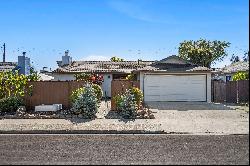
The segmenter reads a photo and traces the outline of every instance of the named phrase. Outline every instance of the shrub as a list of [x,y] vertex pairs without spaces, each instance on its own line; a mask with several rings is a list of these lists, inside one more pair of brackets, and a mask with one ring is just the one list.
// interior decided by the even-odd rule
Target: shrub
[[77,81],[83,81],[96,84],[101,85],[104,80],[103,75],[96,74],[92,73],[78,73],[73,76],[75,77]]
[[39,78],[39,76],[35,74],[33,74],[26,76],[22,74],[20,75],[19,76],[18,71],[11,72],[13,71],[9,71],[5,72],[0,72],[0,98],[4,98],[9,97],[15,95],[13,96],[23,97],[25,94],[26,93],[32,90],[32,85],[28,86],[28,81],[37,81]]
[[249,73],[247,72],[236,72],[238,73],[234,74],[232,79],[233,81],[244,80],[248,80],[249,78]]
[[131,90],[132,93],[135,97],[136,102],[138,106],[139,107],[140,107],[143,99],[143,95],[142,91],[138,88],[134,87],[132,87]]
[[83,118],[89,118],[91,119],[96,117],[95,113],[96,114],[98,110],[99,104],[97,97],[97,96],[94,89],[91,85],[87,85],[79,96],[78,96],[73,104],[72,111],[76,113],[77,114],[82,114],[83,116]]
[[[94,90],[95,95],[96,94],[98,101],[99,102],[101,101],[103,94],[102,89],[99,85],[95,84],[91,84],[91,86]],[[74,103],[75,101],[79,96],[80,95],[83,93],[85,88],[84,87],[80,87],[82,88],[79,88],[72,92],[71,96],[70,97],[71,102]]]
[[136,118],[138,107],[137,103],[135,99],[135,95],[133,94],[131,89],[128,89],[124,94],[120,95],[118,95],[114,98],[116,103],[117,109],[124,119],[125,118]]
[[79,88],[72,92],[71,96],[70,97],[71,102],[74,103],[79,96],[83,93],[84,89],[84,87],[80,88]]
[[101,86],[97,84],[92,84],[92,88],[94,88],[95,93],[97,96],[98,101],[101,101],[103,94],[103,92]]
[[131,74],[133,73],[129,74],[126,78],[126,80],[136,81],[135,80],[137,79],[137,75],[135,74]]
[[6,112],[13,113],[17,111],[18,107],[23,105],[24,104],[21,98],[13,96],[11,96],[9,97],[0,99],[0,112],[3,112],[1,113]]

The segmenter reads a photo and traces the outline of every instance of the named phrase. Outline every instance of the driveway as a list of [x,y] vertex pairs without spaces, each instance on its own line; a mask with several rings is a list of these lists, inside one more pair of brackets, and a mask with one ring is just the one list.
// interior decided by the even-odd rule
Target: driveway
[[147,105],[153,112],[155,116],[162,124],[165,131],[186,132],[199,133],[203,132],[210,133],[242,133],[249,134],[249,106],[240,106],[229,104],[221,104],[201,102],[148,102]]

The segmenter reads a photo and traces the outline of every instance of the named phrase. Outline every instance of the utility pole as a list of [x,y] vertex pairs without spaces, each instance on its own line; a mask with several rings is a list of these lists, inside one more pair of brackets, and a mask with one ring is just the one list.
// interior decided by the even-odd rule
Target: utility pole
[[3,50],[4,48],[3,53],[3,62],[5,62],[5,42],[3,45]]

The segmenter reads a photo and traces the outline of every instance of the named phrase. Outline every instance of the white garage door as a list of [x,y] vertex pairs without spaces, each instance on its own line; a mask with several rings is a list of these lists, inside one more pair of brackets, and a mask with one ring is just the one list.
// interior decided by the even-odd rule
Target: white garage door
[[146,75],[144,79],[144,93],[145,101],[206,101],[206,75]]

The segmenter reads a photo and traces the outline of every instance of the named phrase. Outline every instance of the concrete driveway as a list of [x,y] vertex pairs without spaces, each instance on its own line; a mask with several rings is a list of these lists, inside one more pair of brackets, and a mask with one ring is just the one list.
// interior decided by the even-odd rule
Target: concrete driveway
[[241,106],[234,104],[226,104],[216,103],[198,102],[147,102],[146,105],[153,109],[164,110],[174,110],[181,111],[198,110],[232,110],[241,109],[245,107],[246,106]]
[[186,132],[201,133],[199,132],[214,133],[232,133],[237,134],[235,133],[240,133],[249,134],[249,106],[241,106],[226,104],[221,104],[201,102],[148,102],[147,105],[153,112],[156,118],[160,122],[161,122],[165,131]]

